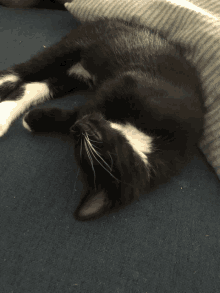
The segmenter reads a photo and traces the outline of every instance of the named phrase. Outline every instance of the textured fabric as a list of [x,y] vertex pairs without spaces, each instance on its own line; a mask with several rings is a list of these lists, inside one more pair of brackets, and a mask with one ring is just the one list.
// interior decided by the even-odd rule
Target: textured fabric
[[204,136],[199,145],[206,157],[208,161],[214,168],[220,180],[220,75],[220,4],[219,0],[194,0],[190,2],[183,0],[170,0],[168,1],[162,0],[75,0],[71,3],[66,3],[65,6],[73,16],[82,22],[88,20],[94,20],[101,16],[112,17],[119,17],[125,20],[130,20],[134,18],[140,23],[158,30],[165,35],[168,39],[185,47],[189,47],[191,52],[188,57],[196,66],[201,75],[201,78],[205,95],[205,104],[207,108],[207,114],[205,118],[205,127]]
[[[219,181],[197,147],[193,161],[176,177],[150,194],[143,194],[138,202],[117,213],[93,222],[85,223],[75,221],[72,214],[79,201],[82,188],[81,182],[77,179],[77,168],[71,143],[68,137],[39,135],[34,137],[22,127],[22,118],[19,118],[11,127],[6,135],[0,138],[0,293],[153,293],[220,293],[220,279],[219,275],[220,259],[220,188]],[[0,7],[0,71],[18,63],[24,62],[41,50],[57,42],[71,30],[79,25],[69,12],[32,9],[12,9]],[[60,99],[48,101],[39,107],[58,107],[66,109],[83,104],[88,97],[82,92]]]

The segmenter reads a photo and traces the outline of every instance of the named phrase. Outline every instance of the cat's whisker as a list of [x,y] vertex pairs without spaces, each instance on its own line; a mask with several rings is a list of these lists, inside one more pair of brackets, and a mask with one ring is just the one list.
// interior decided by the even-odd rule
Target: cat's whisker
[[[136,187],[135,186],[128,183],[126,183],[122,181],[117,178],[108,170],[103,165],[97,158],[95,154],[97,154],[98,155],[96,150],[94,150],[91,143],[89,144],[90,139],[89,138],[87,134],[88,133],[82,133],[84,137],[84,141],[87,153],[89,157],[95,175],[95,173],[93,164],[93,160],[91,161],[91,155],[93,156],[100,165],[101,166],[115,179],[119,182],[121,182],[132,187]],[[113,162],[113,160],[110,154],[110,152],[108,152],[110,157],[111,157],[112,164],[111,169],[110,166],[99,156],[107,165],[109,167],[112,172]],[[91,154],[89,152],[88,147],[90,148]],[[111,154],[116,154],[114,153],[113,153]],[[96,189],[96,184],[95,187]],[[95,184],[95,181],[94,182]]]
[[[103,165],[97,158],[93,152],[93,151],[94,150],[90,149],[92,153],[93,156],[102,167],[114,178],[118,181],[121,181],[118,179],[113,175],[111,174],[113,173],[108,172],[110,171],[106,169]],[[99,156],[103,161],[104,162],[108,165],[109,169],[111,167]]]
[[96,184],[95,183],[96,177],[95,168],[94,170],[93,160],[89,151],[88,146],[85,140],[84,139],[84,143],[86,150],[87,154],[91,163],[92,168],[93,170],[94,176],[94,180],[95,190],[96,188]]
[[[90,134],[89,136],[87,132],[81,134],[85,135],[83,136],[85,137],[86,135],[89,140],[90,141],[98,143],[103,143],[99,141],[95,141],[89,138]],[[93,145],[93,147],[95,147],[99,149],[101,148],[98,147]]]
[[[92,140],[88,138],[90,137],[87,136],[87,132],[85,136],[85,134],[83,134],[85,139],[87,139],[88,143],[89,142]],[[99,149],[101,149],[96,146],[92,144],[91,144],[94,149],[94,147]],[[96,152],[101,155],[97,150]]]
[[81,136],[81,140],[80,153],[80,159],[82,159],[82,138]]
[[87,154],[91,163],[93,169],[94,169],[93,160],[89,150],[87,142],[84,140],[84,143]]
[[86,143],[84,139],[84,143],[87,154],[91,163],[93,169],[93,163],[92,158],[89,152],[87,143]]
[[[118,181],[133,187],[135,187],[135,186],[128,183],[126,183],[120,180],[113,175],[111,175],[113,174],[109,172],[100,162],[97,158],[96,156],[95,158],[95,156],[92,152],[92,154],[99,164],[114,178]],[[112,163],[113,165],[113,160]],[[112,172],[112,169],[111,170]]]
[[99,154],[93,147],[93,146],[89,140],[89,138],[86,138],[88,143],[93,151],[98,155],[98,156],[109,168],[111,171],[111,168]]
[[[120,180],[110,173],[101,163],[97,158],[93,152],[93,150],[91,147],[90,150],[92,155],[100,165],[101,166],[115,179],[119,182],[121,182],[132,187],[136,187],[135,186],[128,183],[126,183]],[[86,140],[88,142],[87,138],[85,134],[83,134],[85,139],[84,142],[87,144],[85,141]],[[111,155],[110,158],[111,156],[112,164],[113,166],[113,161]],[[92,145],[90,143],[90,146],[88,145],[86,146],[90,147]],[[110,156],[110,153],[111,152],[107,152],[109,153]],[[105,161],[104,162],[107,164]],[[109,165],[108,166],[110,169]],[[112,167],[111,170],[112,172]],[[96,151],[95,153],[97,153]]]
[[[102,141],[96,141],[89,138],[89,140],[97,143],[102,143]],[[86,133],[89,137],[90,135]]]
[[111,170],[112,172],[113,164],[113,160],[109,152],[108,153],[111,159]]
[[[89,136],[91,136],[95,137],[95,135],[89,134]],[[95,142],[101,143],[103,142],[99,142],[97,141]],[[87,132],[86,133],[88,136]]]
[[[100,148],[92,144],[93,147],[98,149],[101,150]],[[100,154],[100,153],[99,152],[99,154]]]
[[112,173],[107,170],[97,158],[93,153],[93,155],[94,157],[101,166],[109,173],[112,177],[118,181],[122,182],[120,180],[118,179],[113,175],[112,174]]
[[[87,133],[85,139],[87,139],[87,141],[93,148],[97,146],[95,146],[90,142],[90,141],[89,137],[87,135]],[[93,150],[95,151],[100,155],[102,154],[98,152],[99,151]],[[101,148],[96,147],[99,149]]]

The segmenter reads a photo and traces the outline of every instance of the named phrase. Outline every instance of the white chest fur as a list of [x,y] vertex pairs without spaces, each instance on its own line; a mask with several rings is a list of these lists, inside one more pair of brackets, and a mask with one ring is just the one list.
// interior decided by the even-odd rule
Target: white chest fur
[[111,127],[118,130],[119,131],[125,136],[128,142],[136,153],[138,154],[145,163],[146,165],[148,164],[148,160],[147,155],[148,154],[152,152],[152,144],[153,138],[152,138],[139,130],[134,126],[128,123],[124,125],[123,124],[115,123],[111,123]]

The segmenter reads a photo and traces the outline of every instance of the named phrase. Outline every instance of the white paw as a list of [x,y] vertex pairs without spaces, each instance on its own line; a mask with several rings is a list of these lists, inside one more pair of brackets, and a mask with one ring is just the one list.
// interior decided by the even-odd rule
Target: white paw
[[13,83],[16,84],[20,79],[17,75],[13,74],[9,74],[7,75],[6,75],[1,78],[0,79],[0,86],[5,85],[3,84],[9,82],[12,84],[10,85],[11,84],[8,85],[9,87],[13,85]]
[[24,128],[31,132],[33,131],[31,129],[25,120],[26,114],[27,116],[29,112],[27,113],[23,116],[22,123]]
[[[23,92],[20,96],[17,96],[17,100],[13,101],[3,101],[0,105],[0,137],[4,135],[7,131],[12,123],[23,113],[32,105],[35,105],[41,102],[41,103],[48,99],[53,95],[50,91],[48,86],[46,82],[33,82],[23,85],[21,88]],[[29,130],[28,125],[27,126],[23,120],[23,124],[25,128]]]
[[1,137],[7,132],[9,127],[6,126],[8,125],[0,125],[0,137]]
[[14,119],[14,118],[16,111],[17,103],[14,101],[8,101],[0,103],[0,137],[2,137],[8,130],[11,124]]

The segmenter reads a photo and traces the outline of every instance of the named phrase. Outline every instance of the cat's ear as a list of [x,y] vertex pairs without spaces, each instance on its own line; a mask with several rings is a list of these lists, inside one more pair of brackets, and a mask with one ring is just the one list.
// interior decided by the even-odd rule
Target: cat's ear
[[82,221],[90,220],[99,218],[100,216],[104,215],[104,212],[108,210],[109,204],[109,200],[104,190],[101,190],[84,197],[81,201],[76,210],[74,214],[75,219]]

